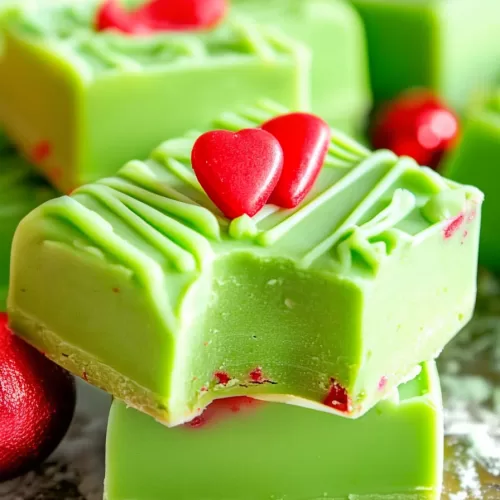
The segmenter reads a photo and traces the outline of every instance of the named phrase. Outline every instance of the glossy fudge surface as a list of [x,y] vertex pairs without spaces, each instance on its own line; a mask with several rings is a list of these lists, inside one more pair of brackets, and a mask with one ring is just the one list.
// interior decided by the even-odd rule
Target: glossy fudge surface
[[110,413],[107,437],[105,494],[106,500],[146,500],[174,498],[180,500],[318,500],[322,499],[347,500],[413,500],[438,499],[441,486],[443,454],[443,437],[440,386],[434,364],[429,362],[417,378],[399,387],[392,398],[381,402],[361,419],[351,420],[300,407],[242,399],[218,400],[210,406],[197,422],[169,429],[120,402],[115,402]]
[[18,224],[33,209],[55,195],[51,189],[34,173],[31,166],[10,149],[8,143],[0,131],[0,312],[5,311],[9,279],[10,257],[13,237]]
[[460,142],[445,161],[444,170],[445,175],[459,182],[466,182],[477,186],[485,193],[485,201],[482,218],[482,226],[480,240],[480,260],[482,264],[496,271],[500,271],[500,239],[498,235],[498,223],[500,215],[500,178],[496,173],[500,151],[500,89],[473,107],[466,118]]
[[353,4],[357,7],[365,23],[369,48],[370,69],[374,94],[378,101],[392,98],[404,90],[414,87],[426,87],[436,91],[458,110],[462,109],[472,93],[498,80],[498,62],[500,55],[500,3],[496,0],[484,0],[479,3],[474,0],[352,0]]
[[[372,153],[337,131],[333,133],[329,153],[316,183],[302,204],[290,211],[268,204],[252,218],[244,216],[229,221],[216,209],[197,181],[189,161],[196,133],[161,144],[146,161],[130,161],[117,175],[78,189],[74,194],[48,203],[25,218],[15,238],[9,311],[12,328],[62,366],[171,426],[189,420],[216,397],[246,395],[303,405],[352,417],[360,416],[414,372],[419,362],[432,359],[469,319],[475,301],[478,236],[482,195],[478,190],[447,181],[434,172],[385,150]],[[224,115],[213,126],[233,130],[255,126],[280,113],[280,108],[268,103],[261,107]]]
[[250,20],[228,18],[216,29],[206,33],[165,33],[139,37],[113,32],[97,32],[92,28],[96,1],[74,2],[63,0],[57,2],[28,4],[13,10],[0,21],[3,33],[3,48],[0,60],[0,120],[16,144],[62,192],[68,192],[77,186],[115,173],[124,162],[134,158],[143,158],[162,140],[180,135],[190,128],[208,126],[213,117],[231,106],[254,101],[264,97],[276,99],[293,109],[307,108],[309,104],[309,50],[278,30],[260,27]]
[[250,15],[262,22],[271,24],[284,30],[288,35],[305,43],[312,50],[312,108],[315,113],[319,114],[333,126],[349,133],[359,133],[364,126],[371,103],[371,93],[368,70],[367,46],[362,21],[351,5],[343,1],[331,0],[233,0],[232,7],[234,11]]

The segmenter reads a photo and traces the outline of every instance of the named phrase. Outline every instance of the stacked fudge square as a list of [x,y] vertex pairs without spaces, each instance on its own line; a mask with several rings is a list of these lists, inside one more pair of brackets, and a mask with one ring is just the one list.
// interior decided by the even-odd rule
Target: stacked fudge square
[[[7,8],[1,16],[0,123],[19,155],[2,149],[0,208],[2,246],[1,288],[7,289],[9,251],[14,230],[7,311],[12,330],[62,367],[114,396],[108,427],[105,490],[106,499],[240,500],[346,498],[440,498],[443,461],[442,403],[434,358],[471,317],[475,301],[482,191],[450,180],[408,158],[385,150],[373,152],[358,142],[371,107],[372,88],[377,102],[412,87],[429,87],[460,109],[473,91],[493,83],[492,64],[498,54],[490,47],[483,59],[453,48],[465,25],[478,31],[478,41],[500,34],[495,22],[472,9],[472,2],[352,0],[269,1],[237,0],[206,27],[168,24],[161,0],[125,7],[111,1],[40,1]],[[232,211],[242,192],[253,198],[260,189],[264,198],[254,211]],[[262,182],[237,173],[246,166],[257,168],[270,161],[268,175]],[[301,199],[286,207],[273,190],[298,187]],[[330,124],[327,137],[321,136],[318,116]],[[226,161],[225,183],[214,181]],[[45,181],[33,180],[27,162]],[[271,189],[269,178],[281,169]]]

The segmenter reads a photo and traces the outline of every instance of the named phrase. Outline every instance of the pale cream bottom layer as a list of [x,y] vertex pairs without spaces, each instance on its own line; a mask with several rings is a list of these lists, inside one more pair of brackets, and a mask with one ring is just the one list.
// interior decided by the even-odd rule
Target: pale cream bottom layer
[[[169,413],[162,406],[161,399],[158,395],[136,383],[84,351],[63,341],[52,332],[38,325],[36,339],[24,336],[22,332],[15,332],[21,337],[40,351],[48,358],[67,370],[91,384],[107,392],[117,399],[124,401],[127,405],[150,415],[164,425],[169,425]],[[186,421],[190,420],[197,415],[187,416]]]

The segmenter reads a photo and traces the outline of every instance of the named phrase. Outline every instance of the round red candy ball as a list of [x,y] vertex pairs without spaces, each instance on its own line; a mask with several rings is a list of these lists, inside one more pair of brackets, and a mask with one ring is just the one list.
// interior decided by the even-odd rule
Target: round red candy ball
[[46,358],[35,349],[13,334],[7,326],[7,315],[0,312],[0,481],[11,479],[34,468],[52,453],[66,433],[73,417],[76,399],[76,394],[74,380],[69,374]]
[[456,142],[459,131],[459,124],[458,119],[454,112],[430,92],[418,90],[404,93],[381,109],[376,116],[371,136],[373,145],[376,149],[389,149],[401,156],[409,156],[413,158],[421,165],[437,168],[444,154],[453,147]]

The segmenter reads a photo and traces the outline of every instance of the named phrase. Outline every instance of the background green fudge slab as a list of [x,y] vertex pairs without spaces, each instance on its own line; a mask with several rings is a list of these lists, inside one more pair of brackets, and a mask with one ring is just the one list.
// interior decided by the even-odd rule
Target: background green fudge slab
[[[351,398],[352,408],[345,402],[344,415],[357,416],[367,411],[412,372],[420,362],[433,358],[470,317],[475,300],[478,238],[482,194],[474,188],[457,185],[408,158],[399,158],[387,151],[372,153],[340,133],[333,132],[329,153],[316,184],[304,202],[293,211],[267,205],[253,218],[243,216],[228,222],[208,198],[193,173],[189,160],[196,133],[163,143],[146,161],[130,161],[118,175],[78,189],[74,194],[45,204],[22,221],[14,242],[9,312],[13,329],[61,365],[171,426],[190,419],[216,397],[246,394],[327,409],[322,403],[334,384],[341,384]],[[234,130],[258,125],[284,110],[268,103],[239,113],[226,113],[214,126]]]
[[435,90],[457,109],[462,109],[472,92],[497,81],[500,70],[500,3],[496,0],[484,0],[479,3],[474,0],[352,0],[353,4],[357,7],[365,23],[369,48],[370,69],[374,94],[378,101],[390,99],[408,88],[422,86]]
[[366,124],[366,120],[371,104],[371,94],[368,71],[367,49],[363,25],[361,20],[351,5],[343,1],[329,0],[232,0],[233,11],[248,14],[262,22],[278,26],[291,36],[305,43],[312,50],[312,109],[335,127],[352,134],[358,134]]
[[464,127],[458,147],[449,155],[444,164],[443,171],[445,175],[459,182],[465,182],[478,186],[485,194],[485,202],[482,215],[482,225],[480,241],[480,259],[482,264],[496,271],[500,271],[500,239],[499,235],[500,203],[500,178],[497,173],[500,156],[500,89],[481,102],[474,105],[466,118]]
[[6,302],[9,279],[10,257],[13,237],[18,224],[33,209],[56,194],[38,177],[34,174],[30,165],[9,149],[8,143],[0,131],[0,312],[6,311]]
[[383,401],[360,419],[351,420],[312,410],[283,404],[267,403],[241,409],[238,413],[214,415],[214,421],[197,428],[184,426],[168,429],[153,420],[120,402],[115,402],[111,410],[107,435],[105,496],[106,500],[144,500],[173,498],[181,500],[258,500],[379,499],[381,495],[410,500],[438,499],[441,488],[443,453],[442,406],[438,375],[434,363],[428,363],[417,378],[399,387],[399,398]]
[[261,28],[250,21],[229,19],[220,28],[205,34],[163,34],[147,37],[133,37],[116,33],[96,33],[92,28],[95,2],[62,2],[11,11],[3,20],[3,48],[0,60],[0,117],[9,135],[22,150],[39,165],[46,177],[64,193],[77,186],[112,174],[129,159],[145,157],[153,147],[166,138],[178,136],[191,128],[208,126],[214,116],[231,106],[255,101],[263,97],[276,99],[293,109],[307,108],[309,104],[309,81],[310,51],[273,28]]

